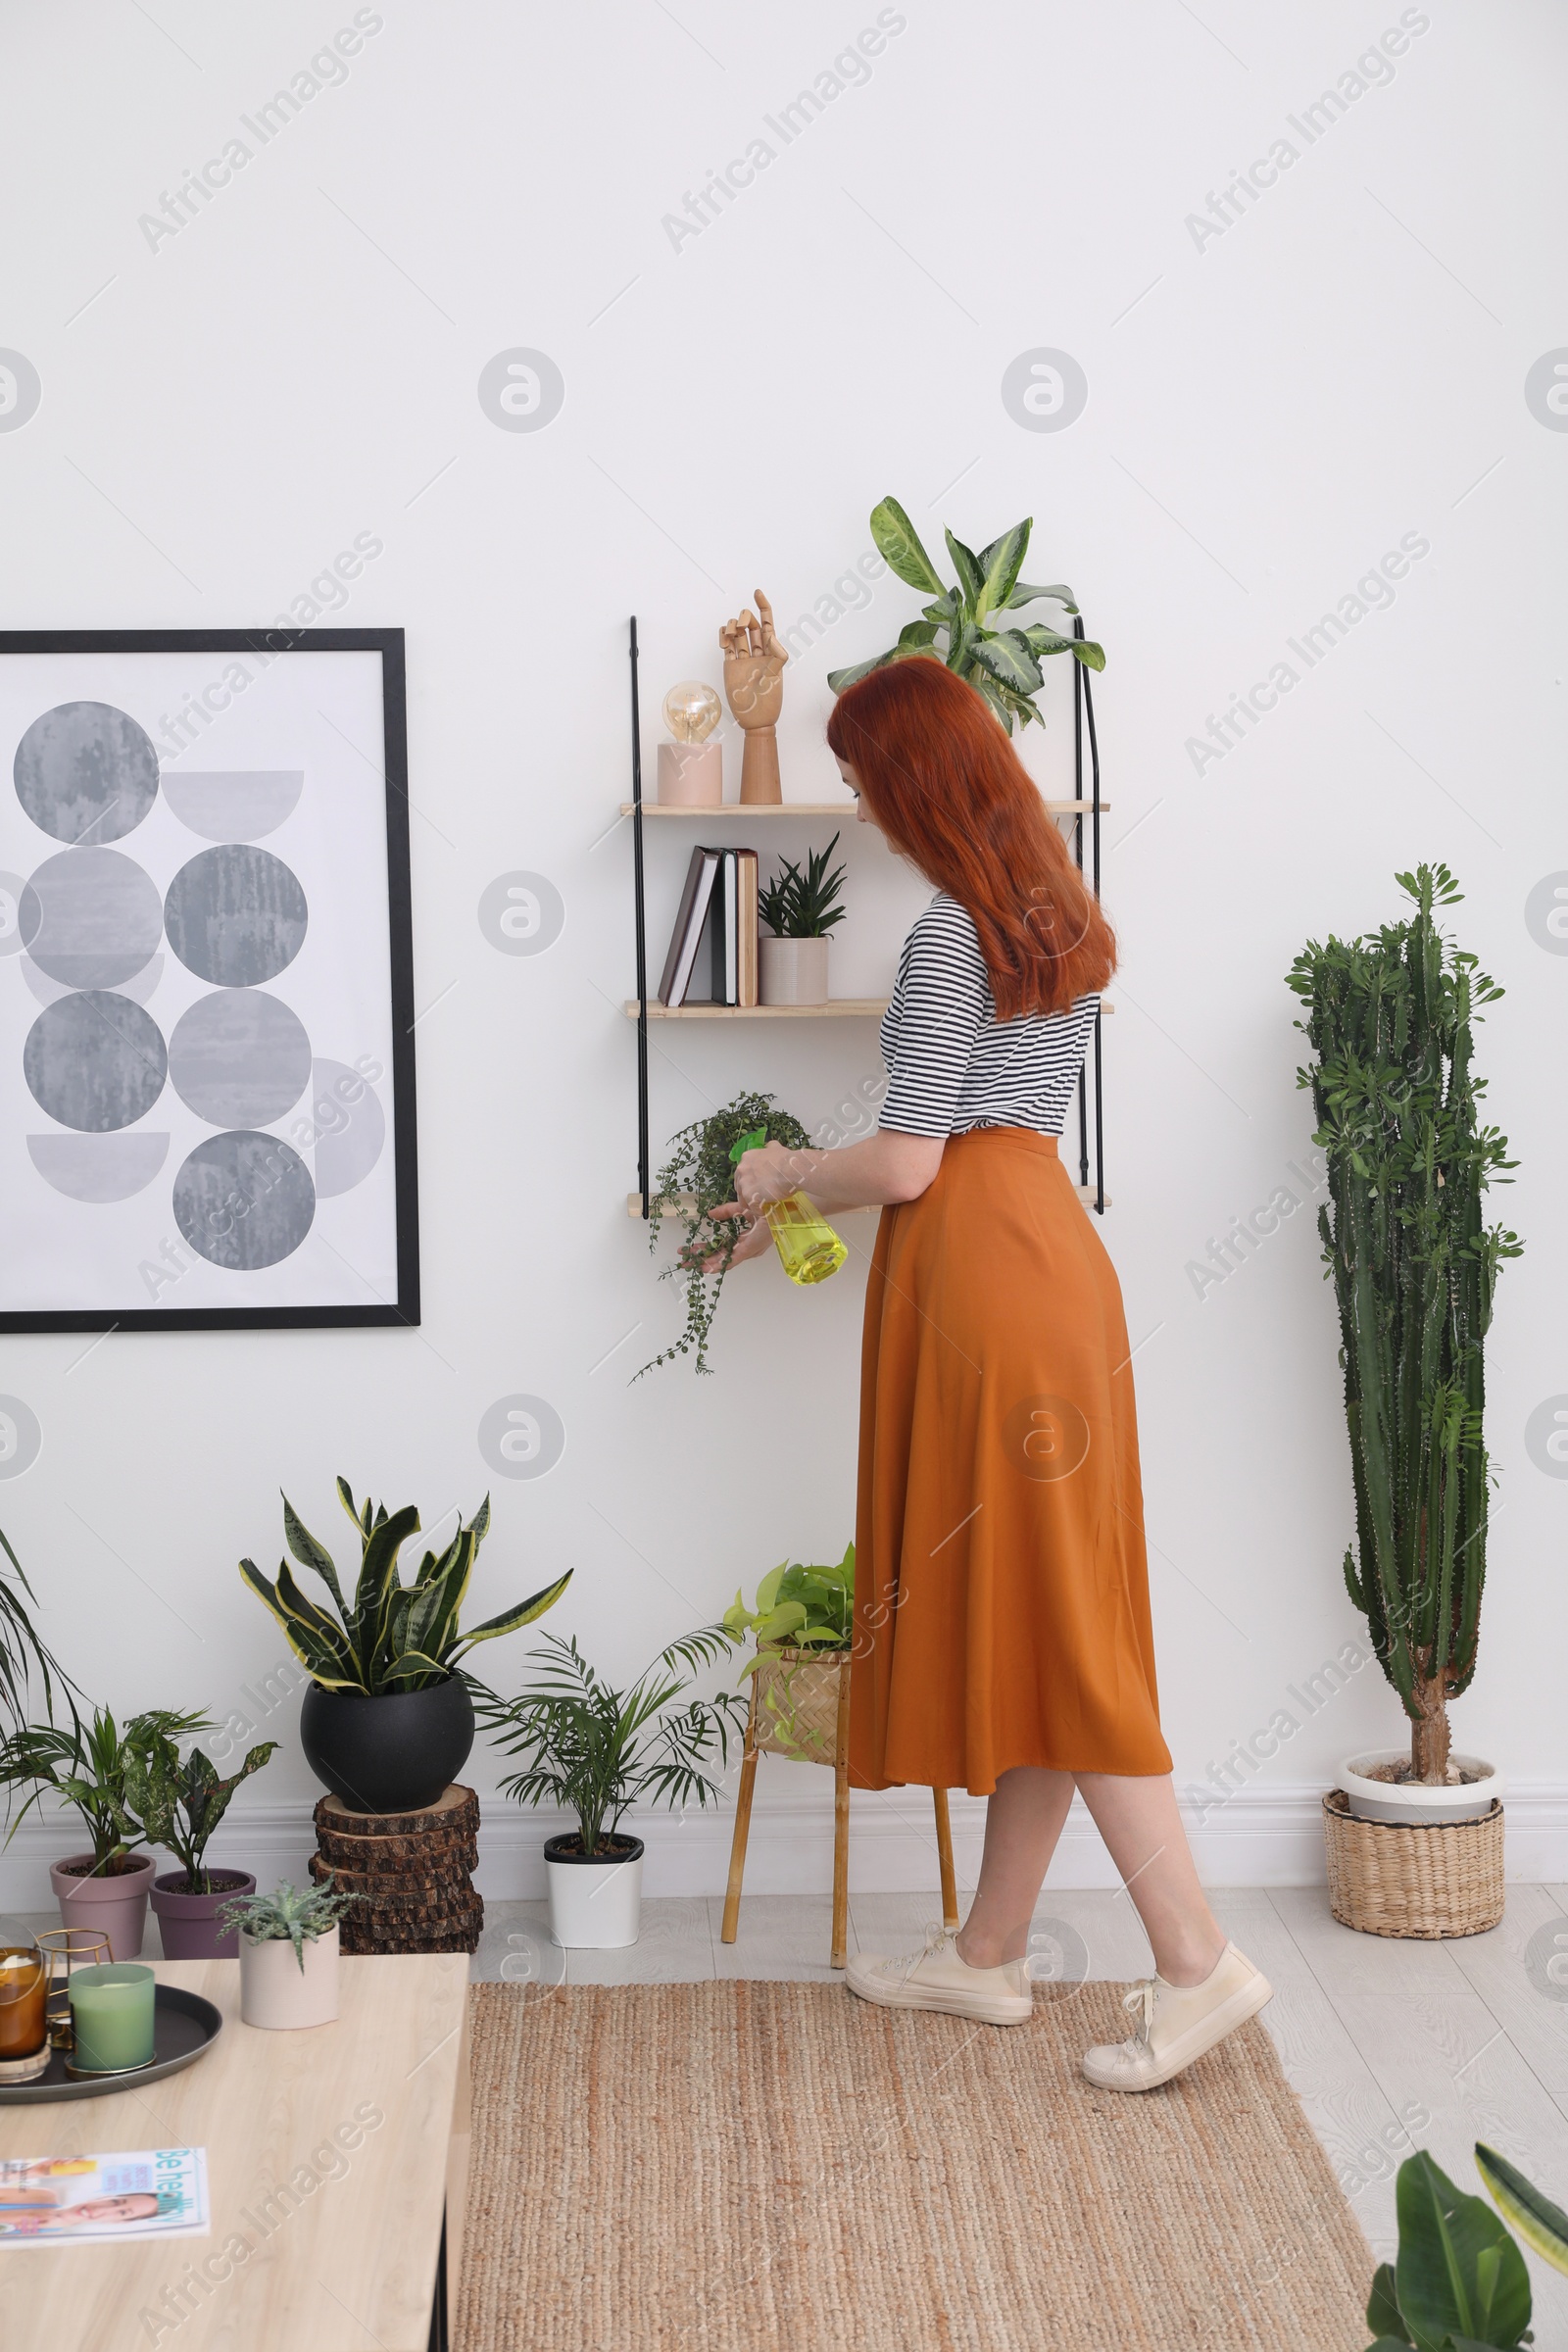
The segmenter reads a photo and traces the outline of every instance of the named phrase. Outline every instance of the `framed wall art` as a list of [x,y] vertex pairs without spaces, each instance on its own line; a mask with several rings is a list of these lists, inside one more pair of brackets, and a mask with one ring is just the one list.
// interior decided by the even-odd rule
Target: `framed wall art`
[[419,1315],[404,650],[400,629],[0,633],[0,1332],[411,1325]]

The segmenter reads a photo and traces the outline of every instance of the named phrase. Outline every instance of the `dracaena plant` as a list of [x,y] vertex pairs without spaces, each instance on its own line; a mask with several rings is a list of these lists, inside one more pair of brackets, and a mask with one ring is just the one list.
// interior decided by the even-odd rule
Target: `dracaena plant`
[[1023,627],[1004,617],[1035,603],[1052,603],[1076,616],[1080,607],[1065,584],[1037,586],[1020,578],[1033,521],[1027,517],[976,554],[947,529],[946,543],[957,575],[954,586],[943,581],[902,506],[889,496],[871,511],[870,527],[876,547],[900,580],[931,597],[918,618],[905,625],[895,646],[872,660],[828,674],[828,685],[836,693],[889,662],[912,657],[937,658],[973,687],[1008,731],[1044,718],[1032,700],[1043,684],[1043,662],[1066,652],[1097,672],[1105,666],[1102,646],[1037,622]]
[[214,1891],[205,1863],[206,1850],[237,1788],[269,1762],[278,1743],[269,1740],[251,1748],[237,1772],[222,1778],[199,1746],[181,1760],[175,1737],[159,1723],[146,1721],[129,1728],[124,1775],[125,1801],[148,1842],[171,1851],[185,1873],[185,1892],[200,1895]]
[[98,1706],[86,1722],[74,1718],[70,1726],[47,1724],[23,1727],[0,1746],[0,1789],[29,1789],[12,1824],[11,1836],[48,1790],[78,1813],[92,1841],[93,1875],[115,1875],[124,1868],[128,1848],[143,1841],[146,1834],[127,1793],[129,1771],[137,1751],[150,1740],[202,1735],[215,1727],[205,1715],[166,1710],[145,1711],[121,1727],[110,1710]]
[[319,1607],[301,1588],[284,1561],[273,1584],[247,1558],[240,1563],[241,1578],[276,1617],[291,1647],[314,1681],[327,1690],[373,1696],[416,1690],[449,1678],[472,1646],[515,1631],[545,1613],[564,1593],[572,1571],[518,1604],[463,1633],[459,1618],[478,1551],[489,1526],[489,1497],[439,1555],[426,1549],[412,1583],[402,1582],[398,1556],[405,1539],[420,1531],[418,1510],[411,1504],[389,1515],[383,1503],[357,1505],[348,1483],[339,1477],[337,1494],[360,1538],[361,1564],[352,1601],[345,1596],[333,1560],[283,1497],[285,1541],[295,1560],[321,1579],[334,1609]]

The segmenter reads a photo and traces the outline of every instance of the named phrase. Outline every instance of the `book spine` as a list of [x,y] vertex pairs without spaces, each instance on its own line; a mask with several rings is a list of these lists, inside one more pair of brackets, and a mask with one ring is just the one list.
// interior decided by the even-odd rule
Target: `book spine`
[[661,1000],[673,1010],[685,1002],[719,861],[719,853],[709,849],[695,849],[665,968],[665,980],[661,989]]
[[759,1004],[759,858],[755,851],[743,849],[737,852],[737,1002],[741,1006],[754,1007]]

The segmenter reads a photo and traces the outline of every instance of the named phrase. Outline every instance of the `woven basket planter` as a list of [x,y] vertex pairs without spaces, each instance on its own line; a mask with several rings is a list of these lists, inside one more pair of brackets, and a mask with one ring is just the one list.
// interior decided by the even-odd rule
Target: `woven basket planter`
[[1439,1939],[1479,1934],[1496,1926],[1504,1915],[1504,1812],[1499,1801],[1479,1821],[1411,1825],[1359,1820],[1350,1814],[1344,1792],[1336,1789],[1323,1798],[1331,1912],[1336,1921],[1357,1931],[1393,1937]]
[[758,1750],[832,1766],[838,1763],[841,1684],[851,1662],[847,1650],[824,1653],[782,1646],[761,1648],[755,1676],[757,1698],[755,1744]]

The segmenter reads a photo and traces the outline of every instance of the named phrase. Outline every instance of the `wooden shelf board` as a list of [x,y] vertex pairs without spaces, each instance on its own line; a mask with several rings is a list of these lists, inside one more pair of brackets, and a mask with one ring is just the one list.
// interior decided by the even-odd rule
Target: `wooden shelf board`
[[[642,1196],[638,1191],[626,1195],[626,1212],[629,1218],[642,1220]],[[1095,1186],[1079,1186],[1073,1187],[1086,1207],[1093,1207],[1095,1200]],[[829,1212],[829,1222],[845,1216],[872,1213],[862,1209],[845,1209]],[[682,1195],[677,1197],[679,1206],[684,1208],[693,1205],[693,1196]],[[1107,1194],[1104,1204],[1107,1208],[1113,1203]]]
[[[857,813],[854,801],[821,804],[794,803],[748,805],[732,802],[703,807],[666,806],[645,799],[642,805],[645,818],[691,819],[737,816],[749,818],[831,817],[849,821]],[[1047,800],[1046,807],[1053,813],[1090,813],[1095,806],[1091,801],[1069,800]],[[634,803],[625,800],[618,805],[622,817],[633,814]],[[1101,814],[1108,812],[1110,802],[1101,801]]]
[[[706,1002],[688,1004],[671,1008],[651,998],[648,1006],[649,1020],[691,1019],[697,1018],[759,1019],[844,1017],[878,1018],[887,1010],[887,1000],[830,1000],[822,1004],[736,1006]],[[625,1001],[624,1010],[628,1018],[637,1019],[639,1008],[637,1000]]]

